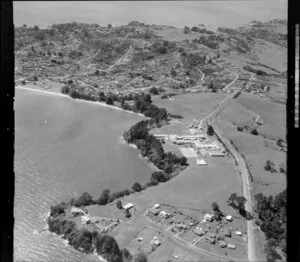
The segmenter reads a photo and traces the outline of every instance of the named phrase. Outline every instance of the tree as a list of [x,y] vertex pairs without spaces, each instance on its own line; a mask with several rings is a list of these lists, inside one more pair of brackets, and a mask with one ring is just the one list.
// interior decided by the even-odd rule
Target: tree
[[183,156],[183,157],[180,158],[180,165],[184,166],[188,165],[187,158]]
[[146,253],[139,253],[135,259],[134,262],[147,262],[148,260],[146,255],[144,254]]
[[111,96],[109,96],[108,98],[107,96],[106,103],[108,105],[113,105],[114,104],[113,100]]
[[191,28],[191,31],[196,32],[198,32],[198,27],[194,26]]
[[153,172],[151,176],[151,180],[157,180],[159,182],[164,182],[168,180],[169,180],[170,176],[169,176],[163,172],[161,171],[156,171],[154,172]]
[[104,189],[100,197],[98,198],[97,203],[97,204],[102,205],[106,205],[109,201],[110,194],[110,190],[108,189],[105,190]]
[[284,164],[282,164],[284,163],[280,164],[280,172],[282,173],[286,173],[286,169]]
[[149,91],[149,93],[153,94],[154,95],[158,95],[159,93],[157,88],[156,87],[152,87]]
[[102,102],[106,101],[106,97],[104,93],[105,92],[99,92],[98,96],[99,94],[99,101]]
[[87,206],[95,203],[95,202],[92,197],[91,195],[86,192],[82,194],[75,203],[75,206],[79,207],[82,206]]
[[239,196],[239,198],[238,196],[236,200],[237,202],[237,208],[239,212],[242,216],[245,216],[246,215],[245,204],[247,200],[246,199],[244,196]]
[[112,28],[112,24],[109,24],[108,23],[107,28],[111,29]]
[[122,262],[123,261],[122,256],[122,254],[116,241],[112,236],[106,235],[97,235],[97,237],[95,239],[95,244],[97,253],[102,256],[108,261],[118,262]]
[[239,126],[237,128],[238,131],[243,132],[243,127]]
[[122,209],[123,208],[121,200],[118,200],[116,203],[116,205],[118,209]]
[[161,54],[166,54],[167,52],[167,48],[165,46],[161,46],[158,48],[158,52]]
[[214,212],[215,217],[216,221],[221,221],[223,216],[224,216],[222,212],[221,210],[220,212],[219,204],[218,206],[217,202],[213,202],[212,205],[212,209]]
[[207,130],[207,135],[209,136],[213,136],[214,132],[214,130],[212,126],[210,125],[208,125]]
[[55,217],[57,216],[65,213],[65,210],[67,206],[65,203],[60,203],[60,204],[53,206],[50,207],[50,215],[51,217]]
[[126,209],[125,212],[125,216],[126,218],[130,218],[131,216],[130,211],[129,213],[129,209]]
[[258,133],[257,129],[253,129],[250,133],[253,135],[256,135],[257,137]]
[[220,209],[219,208],[219,204],[218,206],[217,202],[213,202],[212,205],[212,210],[215,211],[219,211]]
[[186,26],[185,26],[183,30],[184,33],[187,34],[191,32],[190,28]]
[[39,28],[36,24],[33,28],[34,31],[39,31]]
[[128,250],[129,249],[123,248],[121,251],[123,255],[123,257],[124,257],[129,260],[132,260],[132,256]]
[[218,89],[217,88],[216,86],[213,86],[212,91],[214,93],[216,93]]
[[139,192],[143,189],[142,188],[140,184],[136,182],[136,183],[133,184],[131,188],[134,192]]
[[241,215],[245,217],[246,216],[245,203],[247,201],[245,197],[243,196],[237,196],[237,194],[236,193],[232,193],[228,200],[227,199],[227,204],[233,208],[238,210],[238,211]]
[[280,138],[279,138],[276,143],[278,146],[283,147],[283,144],[284,140]]
[[274,172],[276,172],[276,169],[273,167],[275,166],[273,162],[271,160],[267,160],[264,168],[266,171],[269,171],[273,173]]

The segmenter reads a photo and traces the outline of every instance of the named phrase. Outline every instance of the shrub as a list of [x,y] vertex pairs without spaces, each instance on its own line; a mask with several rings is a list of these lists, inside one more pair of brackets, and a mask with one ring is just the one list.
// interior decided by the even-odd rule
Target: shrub
[[198,27],[194,26],[191,28],[191,31],[198,32]]
[[57,204],[59,205],[51,206],[50,209],[50,216],[52,217],[56,217],[62,214],[65,214],[65,209],[67,208],[67,204],[62,202],[63,203]]
[[38,31],[34,33],[34,38],[41,41],[45,39],[45,33],[41,31]]
[[103,190],[101,195],[97,200],[97,204],[100,205],[105,205],[109,202],[110,196],[110,190],[106,189],[107,190]]
[[83,206],[87,206],[95,203],[95,202],[92,197],[91,195],[86,192],[82,194],[75,203],[75,206],[79,207]]
[[161,54],[166,54],[167,52],[167,48],[165,46],[161,46],[158,48],[158,52]]
[[274,172],[276,172],[276,169],[273,167],[275,166],[273,162],[271,160],[267,160],[264,168],[266,171],[269,171],[273,173]]
[[124,257],[129,260],[132,260],[132,256],[128,250],[128,249],[125,248],[121,250],[121,251],[123,255],[123,257]]
[[148,260],[146,255],[144,254],[146,253],[139,253],[135,259],[134,262],[147,262]]
[[252,131],[250,132],[252,135],[256,135],[257,137],[258,133],[257,129],[252,129],[254,130],[250,130]]
[[113,100],[111,96],[109,96],[108,98],[107,96],[106,103],[106,104],[111,105],[115,104],[114,103]]
[[66,85],[61,88],[61,93],[66,94],[68,94],[70,90],[70,88]]
[[121,262],[122,260],[122,254],[116,241],[112,236],[106,235],[97,235],[95,239],[95,244],[97,253],[105,258],[107,261],[112,262]]
[[116,203],[116,205],[118,209],[122,209],[123,208],[121,200],[118,200]]
[[159,93],[158,94],[158,89],[156,87],[152,87],[149,91],[149,93],[153,94],[154,95],[158,95]]
[[214,130],[212,126],[210,125],[208,125],[207,132],[208,137],[209,136],[213,136],[214,132]]
[[143,189],[142,188],[140,184],[136,182],[136,183],[133,184],[131,188],[134,192],[139,192]]
[[186,26],[185,26],[183,30],[184,33],[187,34],[191,32],[190,28]]
[[166,48],[169,44],[169,41],[165,40],[164,39],[163,44]]

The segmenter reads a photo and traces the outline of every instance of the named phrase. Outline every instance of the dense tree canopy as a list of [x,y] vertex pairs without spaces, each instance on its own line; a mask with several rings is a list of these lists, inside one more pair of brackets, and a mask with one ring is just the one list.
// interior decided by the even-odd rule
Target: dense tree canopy
[[82,194],[74,204],[74,205],[78,207],[82,206],[86,206],[90,205],[95,204],[95,202],[92,197],[91,195],[86,192]]
[[267,257],[268,261],[273,261],[276,259],[280,259],[280,257],[276,250],[278,247],[286,254],[286,214],[287,196],[286,189],[280,193],[274,197],[271,196],[267,197],[260,193],[260,194],[255,195],[256,205],[255,209],[258,215],[258,219],[257,223],[259,224],[261,229],[265,234],[268,241],[266,248]]
[[147,256],[143,253],[139,253],[135,259],[134,262],[147,262],[148,261]]
[[237,209],[239,213],[243,216],[246,216],[247,213],[245,209],[245,204],[247,200],[246,199],[244,196],[237,196],[237,194],[236,193],[232,193],[227,202],[227,204],[235,209]]
[[67,208],[67,204],[62,202],[63,203],[57,204],[59,205],[51,206],[50,209],[50,216],[55,217],[65,213],[65,209]]
[[114,238],[108,235],[97,235],[96,239],[95,240],[95,244],[98,255],[99,254],[105,258],[108,262],[121,262],[123,261],[122,254],[116,241]]

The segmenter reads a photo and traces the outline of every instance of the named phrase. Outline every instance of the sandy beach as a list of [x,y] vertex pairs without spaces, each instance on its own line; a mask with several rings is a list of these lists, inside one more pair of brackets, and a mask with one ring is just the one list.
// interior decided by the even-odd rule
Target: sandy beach
[[116,106],[108,105],[107,104],[94,101],[89,101],[81,99],[73,99],[68,95],[60,93],[54,90],[53,91],[49,91],[37,88],[26,87],[18,85],[14,88],[20,89],[32,91],[43,93],[47,94],[52,95],[63,97],[67,97],[77,102],[84,103],[86,103],[94,105],[98,105],[110,108],[128,113],[133,114],[135,114],[145,118],[145,117],[143,114],[139,113],[131,112],[133,111],[124,110],[121,108]]

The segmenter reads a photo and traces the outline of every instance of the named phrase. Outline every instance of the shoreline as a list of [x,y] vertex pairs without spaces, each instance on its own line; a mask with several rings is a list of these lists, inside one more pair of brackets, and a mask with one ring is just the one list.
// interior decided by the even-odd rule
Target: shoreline
[[38,88],[23,87],[23,86],[18,85],[14,87],[17,89],[40,92],[41,93],[57,96],[62,97],[66,97],[71,99],[74,101],[82,102],[94,105],[99,105],[105,107],[110,108],[124,112],[137,115],[147,119],[144,115],[140,113],[136,113],[132,111],[125,110],[119,107],[111,105],[107,105],[106,103],[103,103],[95,101],[90,101],[82,99],[74,99],[68,95],[53,91],[50,91]]

